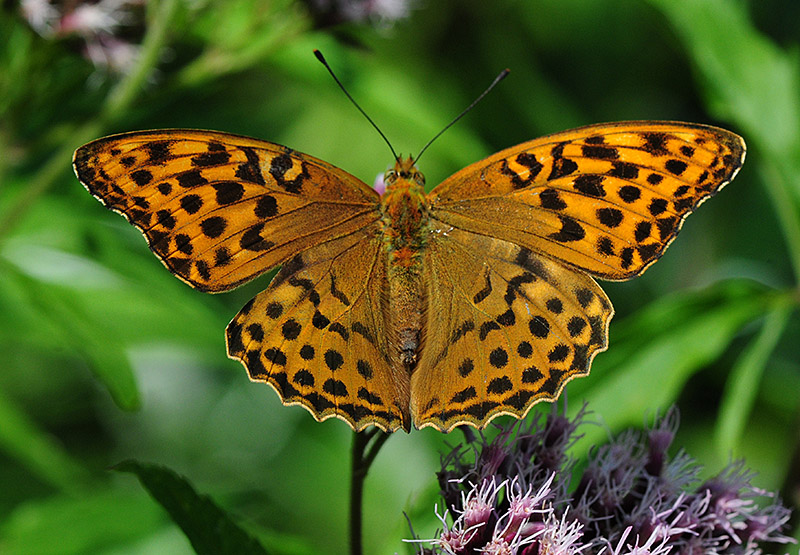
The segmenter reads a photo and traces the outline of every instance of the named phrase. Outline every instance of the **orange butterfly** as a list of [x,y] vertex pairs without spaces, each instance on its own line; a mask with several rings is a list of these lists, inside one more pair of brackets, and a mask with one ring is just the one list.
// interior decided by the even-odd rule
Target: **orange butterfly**
[[283,265],[267,289],[248,302],[227,328],[228,356],[243,362],[252,380],[270,383],[286,405],[301,404],[319,421],[336,415],[358,431],[372,424],[387,431],[429,426],[446,432],[463,423],[480,428],[501,413],[523,417],[535,402],[556,399],[569,379],[588,374],[593,356],[605,349],[613,306],[592,277],[621,281],[638,275],[663,254],[691,210],[730,181],[744,162],[745,144],[739,136],[719,128],[685,123],[644,121],[592,125],[523,143],[468,166],[425,194],[423,177],[411,159],[399,159],[385,177],[387,191],[381,196],[359,179],[323,161],[270,142],[210,131],[166,130],[120,134],[92,142],[76,150],[73,166],[80,181],[107,207],[122,214],[146,235],[150,248],[172,273],[196,289],[211,292],[228,291],[279,265]]

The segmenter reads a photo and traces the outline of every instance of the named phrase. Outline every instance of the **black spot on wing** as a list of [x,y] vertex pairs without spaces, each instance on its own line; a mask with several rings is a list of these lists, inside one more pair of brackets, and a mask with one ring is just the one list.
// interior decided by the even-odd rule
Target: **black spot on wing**
[[194,214],[198,212],[203,206],[203,201],[199,195],[193,194],[189,194],[181,197],[180,202],[181,207],[189,214]]
[[489,332],[496,330],[501,330],[500,325],[496,321],[490,320],[492,321],[487,321],[481,324],[479,331],[479,340],[484,341],[487,336],[488,336]]
[[231,259],[231,254],[229,250],[225,247],[220,247],[215,251],[214,256],[214,266],[223,266],[229,264]]
[[543,165],[536,159],[535,155],[527,152],[524,152],[519,154],[516,158],[517,163],[528,168],[528,175],[526,181],[529,183],[533,181],[543,168]]
[[298,385],[306,387],[313,387],[315,382],[314,376],[308,370],[302,369],[293,375],[292,381]]
[[632,163],[620,161],[616,161],[612,163],[612,169],[609,173],[609,175],[623,179],[627,179],[631,180],[637,178],[639,173],[639,167]]
[[209,183],[207,179],[203,177],[199,170],[191,170],[180,173],[176,176],[179,186],[186,188],[191,188]]
[[364,360],[357,360],[357,370],[359,374],[367,380],[369,380],[373,378],[374,373],[373,369],[371,365],[368,361]]
[[475,398],[477,395],[475,388],[473,386],[469,386],[453,395],[450,401],[452,403],[463,403],[468,400]]
[[271,218],[278,214],[278,207],[276,199],[270,195],[263,195],[258,198],[254,212],[257,217],[261,219]]
[[224,218],[217,216],[214,216],[204,219],[200,224],[201,229],[205,236],[209,238],[216,238],[221,236],[224,232],[227,226],[227,222]]
[[461,363],[458,368],[459,374],[463,377],[467,377],[474,369],[474,361],[470,358],[465,358]]
[[557,216],[561,222],[562,228],[558,232],[549,234],[549,238],[562,243],[566,242],[579,241],[585,237],[585,230],[578,221],[570,217],[562,215]]
[[463,337],[469,332],[475,330],[475,325],[474,321],[470,320],[466,320],[453,331],[450,341],[451,344],[454,343]]
[[302,359],[306,361],[313,360],[315,357],[316,352],[313,346],[306,344],[300,349],[299,353]]
[[343,365],[344,361],[342,356],[337,350],[330,349],[325,352],[324,356],[324,360],[329,369],[333,371],[337,370]]
[[620,210],[613,208],[599,208],[596,212],[599,221],[607,227],[614,228],[620,225],[624,218],[623,214]]
[[244,194],[244,188],[240,183],[233,181],[222,181],[211,184],[216,192],[216,200],[218,204],[225,205],[234,203],[242,199]]
[[266,315],[272,319],[276,319],[280,317],[283,313],[283,307],[281,303],[273,301],[267,305],[266,310]]
[[473,300],[473,304],[478,304],[487,298],[492,291],[492,285],[488,269],[485,275],[486,285],[479,292],[474,295]]
[[564,158],[559,158],[554,160],[552,169],[548,179],[551,180],[566,176],[571,174],[577,170],[578,166],[576,162],[570,159]]
[[[533,255],[532,251],[521,247],[515,258],[514,262],[531,274],[548,282],[552,281],[552,279],[541,260]],[[519,278],[512,278],[512,281],[516,280],[521,283],[530,281],[526,279],[521,281]]]
[[546,189],[540,193],[539,198],[542,208],[558,211],[565,209],[568,205],[559,196],[558,190],[553,189]]
[[215,166],[225,164],[229,161],[231,155],[224,150],[210,150],[210,151],[196,155],[191,160],[192,165],[199,167],[204,167]]
[[261,171],[260,162],[258,155],[255,150],[249,147],[240,147],[247,159],[247,161],[239,165],[236,170],[235,176],[245,181],[261,185],[265,185],[265,181]]
[[614,160],[619,157],[619,153],[617,149],[613,147],[594,145],[582,145],[582,153],[586,158],[606,160]]
[[243,233],[240,240],[240,246],[242,249],[256,252],[269,250],[271,248],[275,246],[275,243],[264,238],[260,234],[263,229],[264,225],[262,222],[253,226]]
[[624,202],[628,203],[632,203],[639,199],[641,195],[641,191],[638,187],[630,185],[626,185],[619,189],[619,196]]
[[641,134],[645,142],[643,147],[645,151],[656,156],[667,154],[667,143],[668,137],[665,133],[657,132],[649,132]]
[[345,293],[337,289],[336,285],[336,281],[333,274],[330,274],[330,280],[331,282],[330,287],[330,291],[331,295],[342,303],[343,305],[348,306],[351,304],[349,298],[345,294]]
[[149,162],[153,164],[161,164],[171,157],[170,149],[171,145],[171,141],[155,141],[144,145],[148,153]]
[[606,192],[602,184],[604,176],[596,174],[585,174],[577,177],[573,183],[573,187],[578,191],[586,195],[594,197],[601,198],[606,196]]
[[509,391],[513,389],[513,385],[510,379],[506,376],[502,376],[491,380],[487,388],[487,392],[491,394],[501,394]]
[[153,178],[152,174],[147,170],[142,169],[134,171],[130,175],[131,179],[139,186],[142,187],[148,184]]
[[687,163],[683,161],[674,159],[666,160],[665,169],[671,173],[677,176],[681,175],[688,167]]

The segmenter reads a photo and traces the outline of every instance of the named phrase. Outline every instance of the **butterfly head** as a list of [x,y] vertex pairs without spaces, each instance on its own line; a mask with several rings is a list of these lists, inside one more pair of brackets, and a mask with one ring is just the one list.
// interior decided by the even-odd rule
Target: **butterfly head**
[[413,184],[423,188],[425,184],[425,179],[423,174],[416,168],[414,159],[410,157],[406,158],[398,157],[393,168],[388,170],[384,176],[384,181],[388,189],[390,187],[399,180],[409,181]]

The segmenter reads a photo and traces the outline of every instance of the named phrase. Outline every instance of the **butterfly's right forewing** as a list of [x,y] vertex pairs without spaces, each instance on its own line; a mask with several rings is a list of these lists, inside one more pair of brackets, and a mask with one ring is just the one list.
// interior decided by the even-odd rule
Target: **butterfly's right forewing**
[[379,218],[377,193],[355,177],[324,162],[273,143],[223,133],[189,130],[165,130],[131,133],[107,137],[85,145],[76,151],[74,162],[77,175],[90,192],[109,208],[122,214],[146,236],[151,249],[174,274],[194,287],[204,291],[218,292],[234,288],[310,247],[357,231],[374,223]]

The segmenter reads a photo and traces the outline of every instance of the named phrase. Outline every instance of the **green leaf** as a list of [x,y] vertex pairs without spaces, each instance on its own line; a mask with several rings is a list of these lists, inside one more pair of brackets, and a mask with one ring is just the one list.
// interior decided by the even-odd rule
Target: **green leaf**
[[42,500],[30,501],[15,508],[0,528],[0,552],[6,555],[27,554],[50,555],[63,555],[97,553],[105,550],[138,543],[144,538],[164,529],[168,524],[162,512],[152,504],[151,500],[142,495],[133,496],[124,492],[110,490],[96,493],[83,493],[79,496],[56,496]]
[[762,329],[740,356],[729,377],[724,391],[714,436],[718,454],[727,458],[732,452],[735,456],[744,430],[745,423],[755,404],[761,378],[771,355],[787,326],[793,307],[784,303],[767,313]]
[[135,474],[153,497],[170,515],[175,523],[181,528],[198,554],[217,555],[248,553],[255,555],[267,553],[259,542],[241,528],[207,496],[198,494],[185,478],[162,466],[129,460],[116,465],[115,470]]
[[786,52],[759,32],[750,20],[745,10],[747,3],[724,0],[648,0],[665,15],[676,31],[696,69],[711,108],[721,118],[734,122],[740,126],[747,142],[756,148],[761,156],[763,181],[782,226],[795,272],[800,278],[800,62],[796,51]]
[[33,318],[46,323],[45,328],[52,328],[56,335],[48,338],[48,344],[42,346],[48,348],[58,347],[59,343],[79,353],[90,361],[92,369],[100,380],[105,384],[118,406],[127,410],[135,410],[140,404],[139,393],[131,366],[122,345],[113,338],[104,337],[96,332],[101,326],[94,325],[82,308],[78,297],[74,291],[44,283],[7,267],[7,278],[16,282],[18,290],[25,296],[28,304],[33,310]]
[[[596,383],[584,394],[592,411],[603,416],[605,426],[613,430],[640,422],[643,414],[666,408],[674,402],[687,380],[695,373],[720,356],[735,337],[743,325],[768,310],[769,293],[749,282],[733,281],[718,284],[701,292],[684,293],[663,299],[647,307],[611,332],[613,347],[608,353],[599,355],[591,371]],[[603,438],[606,431],[598,427],[587,431],[581,443],[584,447]],[[573,402],[570,412],[575,413],[581,406]]]
[[745,10],[747,4],[728,0],[649,0],[666,16],[677,32],[693,62],[714,110],[723,118],[739,122],[750,133],[757,135],[760,145],[774,152],[797,151],[800,134],[800,65],[796,54],[783,51],[754,27]]
[[64,491],[74,491],[88,481],[89,476],[87,471],[79,462],[72,458],[55,439],[37,426],[31,419],[0,392],[0,448],[46,482]]

